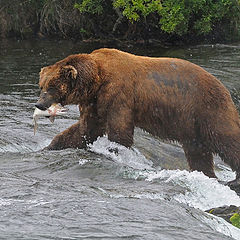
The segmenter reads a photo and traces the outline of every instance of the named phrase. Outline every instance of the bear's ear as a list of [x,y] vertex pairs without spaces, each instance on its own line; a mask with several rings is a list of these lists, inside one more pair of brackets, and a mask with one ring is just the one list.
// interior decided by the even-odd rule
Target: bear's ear
[[42,75],[46,68],[47,67],[44,67],[40,69],[42,70],[39,72],[40,77]]
[[75,67],[71,65],[67,65],[63,67],[63,71],[64,71],[67,77],[71,77],[72,79],[76,79],[77,77],[78,72],[77,71]]

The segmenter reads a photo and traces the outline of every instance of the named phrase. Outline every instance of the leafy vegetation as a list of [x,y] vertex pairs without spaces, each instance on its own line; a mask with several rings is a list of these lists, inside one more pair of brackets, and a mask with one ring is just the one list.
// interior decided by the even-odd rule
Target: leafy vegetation
[[160,0],[115,0],[113,3],[114,8],[122,8],[123,12],[122,10],[123,17],[124,16],[131,21],[138,21],[142,15],[145,19],[149,14],[156,12],[160,14],[160,13],[163,8]]
[[233,225],[238,228],[240,228],[240,215],[238,213],[234,213],[232,217],[231,216],[230,220],[232,224]]
[[86,13],[84,12],[88,13],[100,15],[103,11],[103,0],[83,0],[79,3],[75,3],[74,7],[78,9],[82,13]]
[[25,37],[29,34],[52,35],[56,35],[60,37],[70,38],[70,37],[83,39],[88,38],[107,38],[130,39],[142,39],[147,40],[151,38],[168,41],[181,40],[186,42],[190,40],[203,39],[207,38],[212,41],[227,40],[231,40],[240,36],[240,0],[137,0],[12,0],[12,1],[0,1],[0,33],[2,37],[11,35]]

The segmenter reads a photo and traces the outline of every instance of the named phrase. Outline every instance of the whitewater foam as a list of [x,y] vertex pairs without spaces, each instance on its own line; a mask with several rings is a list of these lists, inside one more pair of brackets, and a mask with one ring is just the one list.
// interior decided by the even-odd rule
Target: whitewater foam
[[[147,181],[152,181],[156,179],[182,187],[186,191],[183,193],[177,194],[173,196],[173,199],[190,206],[204,211],[211,208],[226,205],[235,205],[240,206],[240,199],[238,195],[227,186],[219,183],[217,179],[210,178],[200,172],[194,171],[193,173],[186,170],[166,170],[156,169],[152,167],[153,164],[151,160],[147,160],[136,148],[129,149],[119,144],[109,141],[105,135],[104,137],[100,137],[92,144],[88,146],[91,151],[104,155],[110,158],[114,161],[125,166],[130,167],[124,170],[123,175],[134,179],[144,179]],[[231,180],[235,178],[235,173],[233,173],[229,167],[222,166],[220,171],[216,173],[218,177],[221,181]],[[110,149],[115,149],[119,149],[117,153],[108,150]]]
[[[114,142],[109,141],[107,137],[105,135],[104,137],[100,137],[92,144],[88,144],[89,150],[90,150],[96,153],[105,155],[105,156],[110,158],[114,161],[122,165],[124,165],[133,168],[133,169],[142,170],[148,169],[149,170],[153,170],[152,166],[153,164],[151,160],[147,160],[144,155],[143,155],[135,148],[133,148],[129,149],[121,145]],[[115,151],[111,151],[111,149],[117,149],[117,154]]]
[[[159,180],[166,183],[171,183],[184,189],[184,193],[177,193],[171,197],[171,199],[187,205],[191,207],[199,209],[203,211],[213,208],[225,205],[233,205],[240,206],[240,197],[232,190],[229,187],[219,183],[217,179],[209,178],[202,173],[197,171],[191,172],[184,170],[166,170],[156,169],[152,167],[153,163],[149,160],[147,160],[136,148],[128,149],[116,143],[110,142],[105,136],[97,139],[93,144],[89,145],[89,149],[94,152],[101,154],[103,154],[118,163],[128,167],[127,170],[130,173],[123,175],[134,179],[145,179],[145,181],[154,181]],[[204,213],[207,215],[200,215],[200,220],[216,231],[233,238],[237,240],[240,239],[240,230],[228,223],[224,220],[215,216]],[[217,166],[221,169],[215,173],[220,181],[229,181],[235,178],[235,174],[230,168],[223,166]],[[127,197],[157,199],[163,200],[164,198],[162,194],[153,193],[149,194],[144,193],[140,194],[136,193],[137,194],[131,194],[126,196],[121,194],[111,195],[112,198],[123,198]],[[115,149],[119,149],[117,153],[108,150],[110,149]]]
[[[158,179],[166,182],[167,183],[169,182],[175,185],[179,185],[185,189],[185,193],[176,194],[171,198],[177,201],[188,205],[192,207],[200,209],[204,211],[212,208],[227,205],[233,205],[240,206],[240,199],[238,195],[232,190],[227,186],[221,184],[215,179],[210,178],[206,176],[202,173],[196,171],[192,172],[176,170],[163,170],[153,173],[145,173],[147,181],[152,181]],[[201,221],[205,223],[214,230],[223,234],[231,237],[237,240],[240,240],[240,230],[236,228],[232,225],[227,222],[223,219],[210,214],[207,216],[201,215]],[[222,177],[221,181],[222,180],[231,179],[235,174],[227,169],[228,173],[224,170],[218,173],[218,176]]]
[[178,170],[163,170],[153,173],[146,173],[146,180],[151,181],[155,179],[163,180],[167,183],[169,182],[182,187],[186,190],[184,194],[181,193],[174,196],[173,198],[179,202],[184,203],[192,207],[200,209],[204,211],[211,208],[226,205],[240,205],[240,199],[238,195],[227,186],[220,184],[217,179],[210,178],[204,175],[203,173],[195,171],[193,172],[189,172],[185,170],[182,171]]

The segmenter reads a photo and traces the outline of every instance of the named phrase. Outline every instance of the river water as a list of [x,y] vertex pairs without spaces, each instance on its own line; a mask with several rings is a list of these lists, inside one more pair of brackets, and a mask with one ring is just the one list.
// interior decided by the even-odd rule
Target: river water
[[[220,219],[204,212],[204,210],[224,205],[240,205],[240,199],[235,192],[198,172],[189,172],[183,152],[179,145],[162,142],[139,129],[135,129],[135,143],[131,150],[108,141],[106,137],[100,138],[86,150],[69,149],[60,151],[40,151],[43,147],[47,146],[55,135],[77,121],[79,115],[77,106],[69,106],[69,115],[62,117],[58,117],[53,124],[47,119],[40,119],[38,131],[34,137],[32,114],[39,94],[38,85],[38,73],[42,67],[53,63],[73,53],[89,52],[100,47],[112,47],[111,45],[79,43],[81,42],[35,40],[37,41],[10,41],[0,42],[0,206],[0,239],[32,239],[36,240],[49,239],[94,239],[169,240],[240,239],[240,230]],[[189,60],[200,65],[219,78],[230,89],[240,89],[240,44],[233,45],[209,45],[180,48],[133,48],[127,45],[123,50],[143,55],[177,57]],[[234,179],[235,174],[216,157],[215,164],[218,177],[222,180]],[[119,147],[119,154],[110,153],[106,150],[110,147]]]

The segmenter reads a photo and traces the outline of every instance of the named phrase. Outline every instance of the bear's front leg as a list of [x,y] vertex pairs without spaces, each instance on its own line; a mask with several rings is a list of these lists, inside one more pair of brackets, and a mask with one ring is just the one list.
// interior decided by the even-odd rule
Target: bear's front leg
[[96,140],[98,136],[102,136],[105,132],[105,127],[103,121],[98,117],[96,109],[94,106],[85,106],[83,107],[79,107],[80,111],[80,120],[75,124],[56,136],[52,141],[49,146],[48,146],[44,149],[51,150],[59,150],[67,148],[86,148],[87,144],[92,143]]
[[126,147],[131,147],[133,143],[134,128],[134,124],[132,110],[126,107],[120,107],[122,108],[115,110],[117,109],[110,109],[108,113],[107,120],[107,130],[108,138],[109,140],[120,144]]
[[79,121],[67,129],[56,136],[54,138],[52,141],[44,150],[59,150],[67,148],[84,148],[86,145],[87,144],[83,141],[81,141],[80,130],[80,121]]

